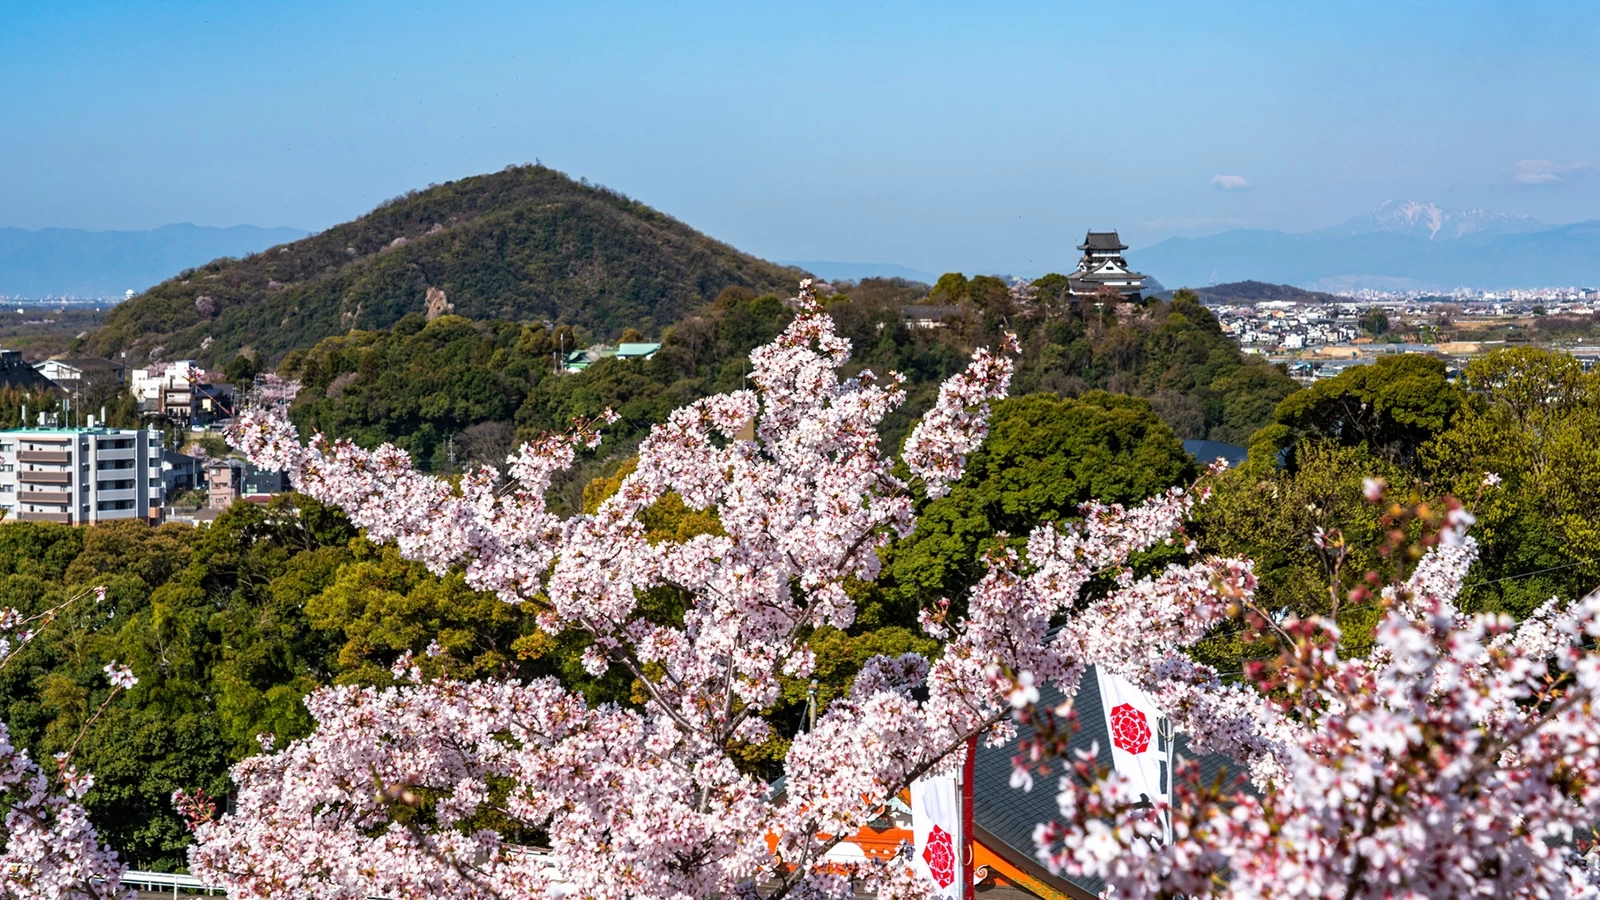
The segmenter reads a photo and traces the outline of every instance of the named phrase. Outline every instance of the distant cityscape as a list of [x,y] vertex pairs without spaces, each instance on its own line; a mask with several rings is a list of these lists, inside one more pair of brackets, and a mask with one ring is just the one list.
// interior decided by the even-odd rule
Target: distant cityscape
[[[1368,364],[1387,354],[1413,352],[1446,356],[1452,370],[1459,370],[1467,359],[1513,341],[1527,341],[1529,328],[1564,317],[1577,326],[1593,324],[1600,313],[1600,292],[1563,290],[1553,291],[1497,293],[1470,300],[1451,300],[1433,296],[1414,298],[1377,294],[1337,303],[1300,303],[1289,301],[1210,305],[1224,332],[1236,340],[1244,352],[1262,355],[1284,364],[1292,376],[1304,383],[1334,377],[1350,366]],[[1556,338],[1545,343],[1561,344],[1590,371],[1600,364],[1600,341]]]

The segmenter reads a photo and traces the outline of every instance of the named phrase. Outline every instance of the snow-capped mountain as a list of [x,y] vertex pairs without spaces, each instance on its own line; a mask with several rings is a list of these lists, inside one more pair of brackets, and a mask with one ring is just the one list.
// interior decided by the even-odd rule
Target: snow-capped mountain
[[1517,233],[1537,230],[1543,226],[1539,221],[1524,215],[1500,213],[1482,209],[1451,209],[1411,200],[1391,200],[1382,204],[1371,213],[1353,218],[1342,224],[1325,230],[1326,234],[1358,234],[1381,233],[1401,234],[1433,240],[1446,240],[1470,237]]
[[1339,226],[1296,235],[1268,229],[1240,229],[1200,238],[1172,238],[1128,254],[1136,268],[1169,284],[1198,286],[1251,279],[1318,290],[1383,289],[1511,288],[1600,285],[1600,219],[1557,226],[1541,224],[1528,217],[1477,210],[1454,210],[1417,202],[1393,201]]

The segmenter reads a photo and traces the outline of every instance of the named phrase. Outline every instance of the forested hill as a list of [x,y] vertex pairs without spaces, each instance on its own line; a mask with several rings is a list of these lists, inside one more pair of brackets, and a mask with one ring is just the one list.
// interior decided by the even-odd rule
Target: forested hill
[[613,340],[627,327],[651,336],[734,285],[789,295],[802,274],[747,255],[637,201],[536,164],[458,180],[402,196],[353,221],[240,260],[222,259],[183,273],[118,306],[87,342],[85,353],[108,356],[127,350],[128,360],[195,357],[207,362],[225,362],[243,348],[271,357],[353,329],[387,328],[406,314],[449,311],[474,319],[553,320]]

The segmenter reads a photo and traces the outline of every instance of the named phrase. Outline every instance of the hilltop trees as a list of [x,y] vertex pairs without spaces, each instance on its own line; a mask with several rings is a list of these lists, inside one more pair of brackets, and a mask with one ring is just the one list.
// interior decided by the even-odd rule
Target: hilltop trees
[[1594,516],[1600,492],[1600,374],[1583,372],[1577,360],[1563,352],[1513,347],[1470,362],[1464,373],[1464,401],[1452,427],[1440,434],[1424,451],[1424,467],[1441,486],[1464,495],[1475,495],[1484,472],[1493,472],[1504,480],[1505,490],[1487,493],[1479,510],[1479,533],[1483,548],[1482,582],[1471,596],[1475,606],[1525,616],[1552,594],[1575,596],[1600,578],[1600,531]]
[[1424,445],[1449,426],[1462,402],[1460,390],[1448,379],[1443,359],[1414,353],[1381,357],[1371,366],[1357,366],[1287,397],[1276,409],[1274,428],[1265,429],[1254,438],[1252,452],[1257,455],[1290,449],[1301,439],[1309,437],[1324,438],[1348,447],[1363,446],[1407,466],[1415,462]]
[[242,260],[221,259],[182,273],[117,306],[87,341],[87,353],[110,357],[125,349],[134,360],[160,346],[171,359],[190,355],[217,366],[248,345],[270,357],[357,329],[380,330],[427,309],[429,290],[443,291],[456,313],[476,319],[548,320],[614,334],[629,326],[651,334],[686,315],[731,284],[767,292],[791,287],[800,274],[736,251],[639,202],[540,165],[525,165],[437,185],[390,200],[358,219]]
[[[1574,600],[1600,581],[1600,559],[1591,512],[1600,501],[1600,460],[1591,437],[1600,426],[1600,377],[1584,373],[1570,354],[1518,347],[1491,353],[1469,363],[1459,384],[1447,378],[1443,362],[1418,355],[1388,357],[1321,382],[1283,401],[1276,413],[1277,422],[1257,433],[1249,464],[1217,480],[1217,497],[1198,516],[1196,536],[1206,550],[1256,559],[1263,603],[1309,616],[1333,613],[1326,587],[1331,579],[1347,590],[1379,562],[1374,554],[1384,530],[1376,511],[1362,499],[1366,477],[1383,478],[1394,495],[1420,501],[1449,493],[1477,501],[1479,553],[1458,601],[1463,608],[1527,616],[1553,596]],[[1357,606],[1339,614],[1345,648],[1356,651],[1369,645],[1379,620],[1374,608]],[[1254,656],[1231,635],[1215,635],[1204,650],[1215,660]],[[1490,474],[1507,489],[1486,490]]]

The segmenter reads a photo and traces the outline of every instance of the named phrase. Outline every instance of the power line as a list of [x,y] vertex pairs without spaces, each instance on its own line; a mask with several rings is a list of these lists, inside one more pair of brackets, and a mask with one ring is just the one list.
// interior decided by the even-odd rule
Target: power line
[[1464,586],[1460,592],[1464,593],[1468,590],[1477,587],[1554,571],[1562,570],[1591,562],[1591,560],[1581,560],[1566,564],[1503,577],[1487,581],[1479,582]]

